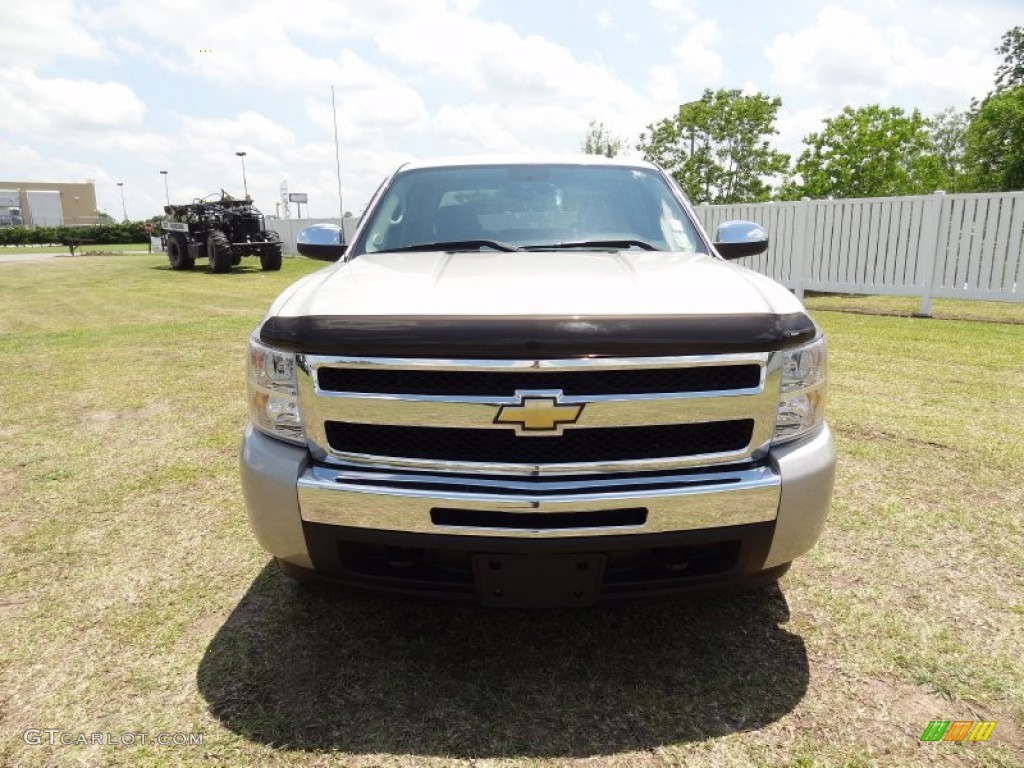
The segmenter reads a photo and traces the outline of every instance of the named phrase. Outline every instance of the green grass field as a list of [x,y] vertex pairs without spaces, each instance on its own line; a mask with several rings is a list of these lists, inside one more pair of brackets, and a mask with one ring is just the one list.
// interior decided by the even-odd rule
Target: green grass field
[[[100,253],[106,254],[132,252],[144,252],[148,250],[148,243],[128,243],[124,244],[92,244],[81,246],[76,250],[76,255],[86,255]],[[45,253],[54,253],[64,255],[70,255],[68,247],[58,244],[44,245],[0,246],[0,258],[6,255],[15,255]]]
[[[576,611],[496,612],[468,606],[360,598],[303,590],[281,576],[249,534],[238,479],[237,446],[245,418],[244,355],[246,337],[280,289],[320,264],[287,258],[281,273],[261,273],[249,258],[232,274],[172,273],[161,255],[119,255],[0,265],[0,764],[14,766],[114,765],[591,766],[1021,766],[1024,751],[1024,306],[969,304],[973,321],[912,318],[880,313],[902,311],[902,300],[865,300],[816,296],[808,302],[831,342],[829,418],[841,453],[834,504],[823,541],[775,587],[732,597]],[[919,743],[931,719],[996,720],[997,726],[986,744]],[[122,734],[201,733],[202,745],[158,746]],[[936,310],[964,311],[937,301]]]

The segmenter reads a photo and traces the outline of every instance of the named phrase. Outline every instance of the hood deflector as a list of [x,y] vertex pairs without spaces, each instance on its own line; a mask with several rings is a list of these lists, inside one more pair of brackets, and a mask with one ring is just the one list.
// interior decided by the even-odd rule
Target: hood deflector
[[785,314],[614,316],[416,316],[337,315],[268,318],[260,329],[260,339],[269,345],[298,352],[347,356],[472,359],[562,359],[586,357],[638,357],[767,352],[810,342],[817,332],[813,321],[804,313]]

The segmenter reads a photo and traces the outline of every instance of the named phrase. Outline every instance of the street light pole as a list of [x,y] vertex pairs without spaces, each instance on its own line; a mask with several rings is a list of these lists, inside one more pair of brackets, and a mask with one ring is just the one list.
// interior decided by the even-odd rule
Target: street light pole
[[246,200],[249,197],[247,189],[247,184],[245,168],[245,164],[244,157],[248,154],[244,151],[237,151],[235,154],[241,158],[242,169],[243,175],[243,183],[245,192]]
[[117,182],[116,185],[120,188],[121,198],[122,200],[123,218],[124,221],[128,221],[128,217],[127,217],[125,200],[124,193],[124,182]]
[[165,184],[165,196],[167,205],[169,205],[169,199],[168,176],[168,170],[161,170],[159,173],[163,176]]

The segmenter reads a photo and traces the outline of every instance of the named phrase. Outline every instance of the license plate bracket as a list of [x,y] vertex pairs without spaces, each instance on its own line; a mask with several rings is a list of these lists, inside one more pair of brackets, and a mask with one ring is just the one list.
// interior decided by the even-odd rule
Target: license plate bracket
[[471,556],[478,596],[483,604],[491,606],[540,608],[547,607],[585,606],[595,603],[600,593],[606,556],[602,554],[526,555],[516,554],[479,554]]

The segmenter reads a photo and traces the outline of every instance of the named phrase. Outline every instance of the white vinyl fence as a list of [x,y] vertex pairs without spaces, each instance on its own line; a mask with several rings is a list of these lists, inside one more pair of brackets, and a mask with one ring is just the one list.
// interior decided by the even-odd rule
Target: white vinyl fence
[[739,262],[784,284],[802,297],[805,290],[866,294],[889,294],[921,297],[920,315],[929,315],[932,297],[1024,302],[1024,192],[993,194],[937,194],[921,196],[818,201],[775,202],[763,204],[696,206],[696,212],[712,238],[719,223],[740,218],[761,223],[769,232],[770,246],[766,253]]

